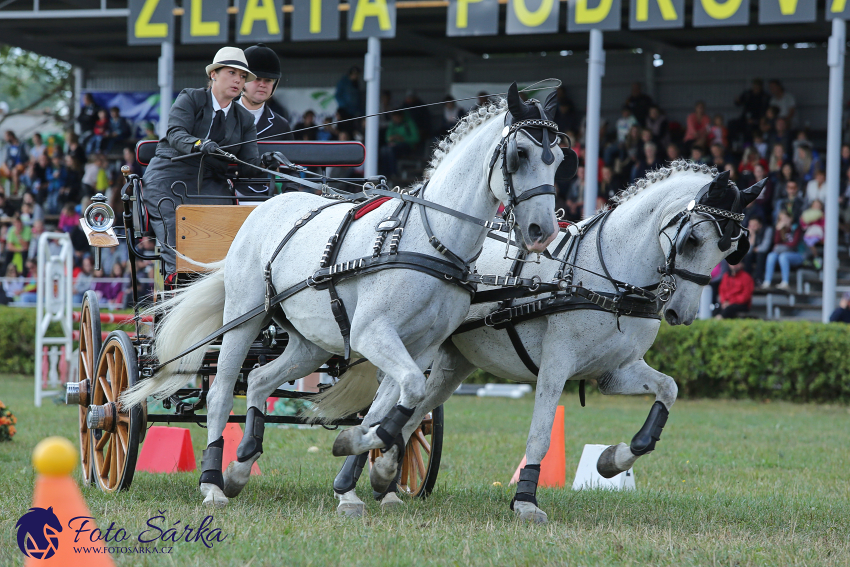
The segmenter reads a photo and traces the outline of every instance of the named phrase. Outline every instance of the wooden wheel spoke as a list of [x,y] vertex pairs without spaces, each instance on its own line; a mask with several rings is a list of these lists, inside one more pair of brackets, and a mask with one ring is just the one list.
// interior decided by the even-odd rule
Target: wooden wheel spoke
[[[82,365],[81,369],[85,372],[85,378],[90,378],[92,375],[92,366],[89,359],[89,352],[84,353],[81,349],[80,360],[82,361]],[[82,376],[80,380],[82,382]]]
[[98,376],[98,381],[100,385],[102,391],[108,402],[113,402],[114,400],[112,394],[111,388],[109,384],[104,376]]
[[[99,474],[102,479],[108,479],[108,475],[111,461],[111,457],[114,444],[110,443],[104,456],[99,468]],[[102,441],[97,444],[101,445],[101,442],[105,443],[105,440],[108,440],[108,434],[104,434],[101,440]]]
[[112,378],[112,384],[114,400],[118,400],[119,396],[123,389],[126,374],[124,361],[123,358],[123,354],[120,349],[115,349],[114,354],[114,358],[115,372]]
[[105,446],[108,441],[109,433],[103,431],[101,438],[97,442],[95,446],[95,451],[102,452]]
[[431,454],[431,446],[425,437],[421,430],[417,430],[414,434],[414,437],[423,448],[429,456]]
[[110,380],[114,383],[115,377],[115,365],[114,356],[112,352],[106,351],[104,355],[107,363],[107,372]]
[[118,436],[122,447],[121,448],[123,453],[126,454],[128,449],[128,434],[127,427],[119,423],[117,430]]
[[[427,471],[421,453],[417,447],[411,447],[411,451],[413,455],[413,458],[415,461],[420,481],[424,481]],[[418,482],[417,485],[421,483]]]
[[[120,480],[124,466],[124,463],[126,455],[126,445],[120,435],[120,428],[118,428],[118,435],[113,435],[113,444],[115,444],[114,457],[114,464],[115,462],[114,472],[116,483]],[[115,438],[118,438],[119,441],[116,445]]]
[[118,421],[119,419],[119,424],[129,424],[130,420],[130,417],[129,412],[120,412],[122,413],[119,413]]

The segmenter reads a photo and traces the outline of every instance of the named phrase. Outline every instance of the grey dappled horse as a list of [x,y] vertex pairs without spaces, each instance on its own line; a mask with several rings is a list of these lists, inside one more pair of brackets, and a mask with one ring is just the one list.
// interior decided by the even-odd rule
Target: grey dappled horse
[[[662,314],[670,324],[690,324],[697,314],[701,292],[710,271],[726,256],[731,263],[739,262],[748,247],[747,235],[734,221],[720,214],[738,215],[760,193],[761,184],[742,192],[728,182],[728,171],[714,179],[715,170],[679,160],[660,172],[654,172],[614,200],[616,205],[604,223],[583,221],[577,227],[587,229],[572,263],[589,271],[574,268],[573,280],[589,290],[617,292],[611,279],[643,287],[660,282],[659,268],[665,266],[673,255],[674,290],[666,301],[657,305],[658,318],[618,317],[612,312],[582,309],[555,313],[526,320],[515,327],[539,374],[535,376],[519,356],[507,332],[486,325],[452,337],[439,350],[426,385],[426,395],[403,431],[406,441],[424,415],[447,400],[462,381],[477,367],[508,380],[537,383],[532,421],[527,443],[527,467],[522,471],[512,508],[521,519],[545,523],[547,515],[538,507],[535,495],[539,464],[547,452],[556,407],[566,380],[597,379],[602,394],[638,395],[655,394],[655,401],[645,424],[631,442],[610,446],[599,459],[598,472],[609,478],[632,467],[638,457],[653,450],[678,392],[674,379],[649,367],[642,358],[655,340]],[[366,458],[349,457],[333,486],[340,498],[339,513],[361,515],[364,506],[353,490]],[[509,273],[512,262],[503,258],[504,244],[489,239],[476,266],[483,273]],[[380,420],[398,397],[398,385],[384,378],[364,423]],[[397,473],[395,455],[385,454],[372,466],[371,479],[377,498]],[[540,264],[526,264],[522,274],[549,281],[564,267],[559,261],[543,259]],[[321,408],[324,415],[346,414],[356,410],[344,407],[343,388],[327,396],[330,407]],[[496,304],[474,304],[466,320],[477,321],[494,312]],[[549,247],[560,251],[563,235]],[[603,226],[599,250],[594,240]],[[540,298],[527,298],[516,303],[532,303]],[[388,495],[390,504],[400,503],[394,495]]]
[[[339,281],[335,289],[349,317],[350,343],[346,342],[326,291],[308,287],[284,300],[275,308],[228,331],[223,337],[216,376],[208,394],[208,446],[204,454],[200,485],[205,505],[224,505],[247,484],[251,466],[262,452],[264,402],[278,385],[311,374],[334,354],[346,354],[349,346],[352,356],[367,358],[398,384],[398,403],[386,411],[392,417],[386,424],[342,432],[333,450],[357,453],[401,442],[400,431],[416,407],[421,407],[426,385],[423,373],[436,355],[439,347],[462,322],[470,307],[471,293],[452,282],[411,269],[387,269]],[[434,154],[422,198],[478,219],[491,220],[502,202],[511,205],[516,237],[527,251],[543,251],[558,231],[554,210],[554,174],[563,158],[563,152],[540,124],[553,116],[557,100],[551,95],[544,106],[534,100],[523,104],[513,84],[507,100],[482,108],[464,119]],[[213,266],[213,271],[157,307],[165,315],[156,330],[156,356],[165,363],[196,342],[263,303],[268,293],[263,267],[272,262],[271,281],[275,291],[286,290],[305,281],[317,271],[327,243],[352,205],[342,204],[315,212],[329,200],[306,193],[284,193],[256,207],[237,234],[224,261]],[[433,209],[426,211],[431,233],[440,240],[431,243],[420,210],[413,207],[398,249],[438,258],[463,258],[470,269],[486,238],[487,228]],[[272,319],[289,334],[288,346],[278,359],[249,373],[248,380],[246,429],[235,460],[221,475],[222,432],[232,406],[234,384],[251,343]],[[127,405],[144,403],[148,396],[165,397],[175,392],[201,366],[202,349],[175,361],[127,392],[122,400]],[[337,248],[340,261],[371,256],[376,234],[375,222],[390,215],[399,204],[395,198],[351,225]],[[285,235],[303,223],[303,227],[284,241]],[[497,155],[497,147],[511,148]],[[494,169],[503,175],[486,175]],[[517,128],[525,120],[527,128]]]

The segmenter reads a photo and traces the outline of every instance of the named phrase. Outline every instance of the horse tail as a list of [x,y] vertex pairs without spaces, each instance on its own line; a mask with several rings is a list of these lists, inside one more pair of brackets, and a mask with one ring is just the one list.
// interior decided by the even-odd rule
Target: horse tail
[[325,423],[343,418],[367,408],[373,401],[379,385],[376,379],[376,367],[367,362],[352,367],[341,376],[337,384],[326,390],[310,398],[314,405],[311,409],[307,410],[304,415],[310,423]]
[[[145,312],[160,320],[155,327],[155,354],[158,361],[166,362],[223,326],[223,315],[225,299],[224,270],[224,261],[205,265],[210,271],[194,283],[178,289],[167,299],[156,304]],[[121,400],[123,407],[129,407],[144,403],[150,395],[160,400],[171,396],[196,374],[202,363],[206,349],[201,347],[160,369],[153,377],[141,380],[122,395]]]

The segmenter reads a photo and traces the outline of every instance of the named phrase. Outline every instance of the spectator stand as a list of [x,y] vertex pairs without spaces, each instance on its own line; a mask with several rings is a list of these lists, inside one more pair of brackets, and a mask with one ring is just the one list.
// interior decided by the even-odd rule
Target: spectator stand
[[[48,232],[41,235],[38,242],[38,264],[36,318],[35,381],[35,406],[40,408],[43,398],[63,393],[65,388],[59,389],[68,377],[68,361],[73,349],[72,326],[72,291],[73,249],[69,235],[65,233]],[[50,325],[55,322],[60,323],[62,335],[49,336]]]

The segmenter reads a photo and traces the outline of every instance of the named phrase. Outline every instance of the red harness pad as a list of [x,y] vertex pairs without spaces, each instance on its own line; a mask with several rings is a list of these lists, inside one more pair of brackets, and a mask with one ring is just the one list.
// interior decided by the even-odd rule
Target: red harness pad
[[381,197],[367,204],[362,207],[355,213],[354,220],[356,220],[362,217],[391,199],[391,197]]
[[558,221],[559,228],[562,229],[568,229],[570,225],[574,224],[574,223],[566,221]]

